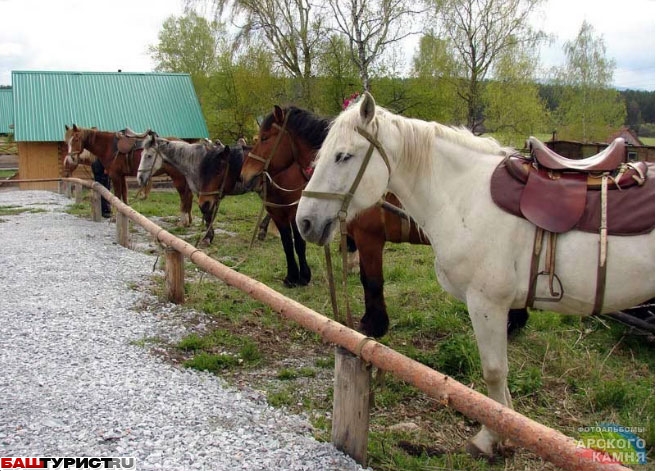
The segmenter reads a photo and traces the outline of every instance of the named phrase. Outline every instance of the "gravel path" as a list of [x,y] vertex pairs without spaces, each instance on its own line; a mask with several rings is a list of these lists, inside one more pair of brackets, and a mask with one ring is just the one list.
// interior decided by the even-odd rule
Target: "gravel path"
[[62,213],[71,200],[55,193],[39,191],[1,191],[0,206],[16,206],[45,210],[0,217],[0,456],[136,456],[138,469],[195,470],[359,470],[363,469],[331,445],[314,441],[308,421],[268,406],[259,393],[231,388],[214,375],[176,368],[151,355],[143,345],[146,338],[178,336],[185,331],[183,320],[167,315],[172,311],[146,312],[135,307],[151,296],[138,289],[152,272],[154,257],[122,248],[115,243],[115,226],[107,222],[95,223]]

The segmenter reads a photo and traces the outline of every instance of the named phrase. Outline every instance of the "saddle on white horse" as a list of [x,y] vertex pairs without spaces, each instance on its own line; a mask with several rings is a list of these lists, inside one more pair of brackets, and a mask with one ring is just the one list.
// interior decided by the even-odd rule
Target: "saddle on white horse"
[[[491,195],[494,202],[505,211],[528,220],[536,226],[536,231],[527,306],[531,307],[535,299],[535,286],[540,275],[548,275],[551,298],[538,298],[542,301],[559,300],[563,293],[563,287],[554,288],[554,281],[560,283],[555,271],[555,255],[556,235],[571,230],[599,233],[601,242],[597,278],[597,291],[594,312],[601,312],[605,282],[607,235],[629,236],[648,233],[654,230],[654,164],[645,162],[626,162],[624,140],[619,138],[603,151],[591,157],[579,160],[566,158],[555,153],[535,138],[529,138],[530,158],[517,153],[503,160],[494,171],[491,181]],[[545,271],[538,272],[537,266],[542,246],[542,238],[545,233],[549,234]]]

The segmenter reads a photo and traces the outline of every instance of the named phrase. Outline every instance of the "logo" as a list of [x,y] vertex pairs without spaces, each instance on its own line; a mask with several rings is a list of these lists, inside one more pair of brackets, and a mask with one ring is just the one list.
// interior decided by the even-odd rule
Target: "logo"
[[12,469],[48,469],[65,470],[88,469],[136,470],[136,459],[133,457],[0,457],[0,471]]
[[643,427],[625,427],[611,423],[603,423],[596,426],[579,428],[580,436],[577,445],[578,447],[587,448],[591,450],[590,456],[594,461],[606,463],[620,463],[625,465],[642,464],[646,464],[646,441],[638,437],[635,433],[645,432]]

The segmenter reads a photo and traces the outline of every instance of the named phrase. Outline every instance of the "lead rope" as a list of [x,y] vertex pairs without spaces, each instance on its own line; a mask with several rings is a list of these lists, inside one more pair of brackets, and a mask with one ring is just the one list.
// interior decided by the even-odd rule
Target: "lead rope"
[[[342,205],[338,213],[340,224],[340,245],[342,252],[342,283],[346,313],[346,325],[350,328],[354,327],[350,306],[347,288],[348,257],[346,240],[347,234],[347,226],[346,219],[348,206],[363,176],[375,147],[379,152],[391,176],[391,169],[388,158],[382,146],[376,138],[368,132],[362,128],[358,127],[357,131],[371,143],[369,147],[358,172],[349,190],[344,194],[311,191],[303,190],[302,196],[324,199],[336,199],[342,201]],[[340,314],[334,309],[334,314],[337,318]],[[329,285],[335,285],[329,279]],[[332,270],[327,270],[330,277]],[[327,264],[329,259],[331,257],[327,257]]]

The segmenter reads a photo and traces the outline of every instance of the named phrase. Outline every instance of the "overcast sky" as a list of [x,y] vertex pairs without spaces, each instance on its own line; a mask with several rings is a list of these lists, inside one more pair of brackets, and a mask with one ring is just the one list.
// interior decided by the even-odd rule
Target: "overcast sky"
[[[168,17],[182,14],[182,0],[0,0],[0,85],[11,85],[11,70],[108,71],[143,72],[152,71],[154,66],[147,51],[148,45],[155,45],[163,21]],[[620,1],[578,0],[547,0],[543,13],[536,16],[536,24],[547,32],[557,36],[555,43],[541,53],[543,67],[559,66],[565,63],[562,46],[576,37],[584,20],[592,24],[597,35],[602,35],[607,48],[606,57],[616,61],[614,83],[617,87],[648,90],[654,90],[654,77],[656,0],[624,0]],[[411,57],[415,51],[408,51],[407,57]]]

